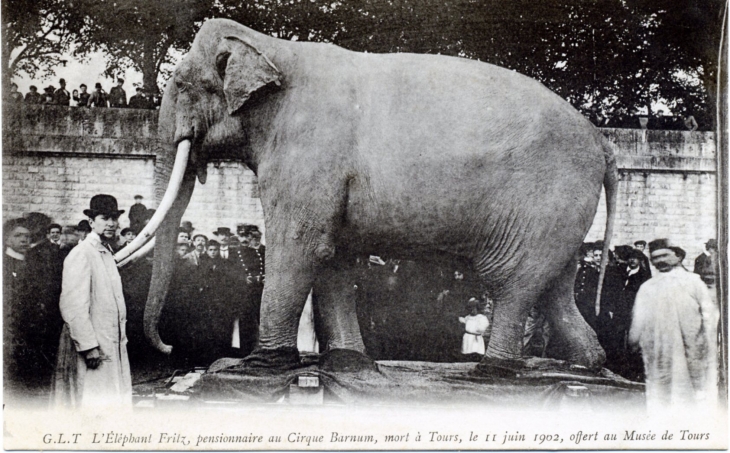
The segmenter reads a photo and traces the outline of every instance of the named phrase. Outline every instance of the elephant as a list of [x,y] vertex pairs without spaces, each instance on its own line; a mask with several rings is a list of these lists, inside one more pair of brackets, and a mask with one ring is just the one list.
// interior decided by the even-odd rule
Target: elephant
[[387,251],[389,256],[413,260],[445,253],[471,261],[494,301],[492,337],[481,365],[487,368],[520,362],[525,320],[534,305],[544,310],[552,329],[549,357],[597,370],[606,359],[594,333],[579,314],[574,302],[573,287],[577,266],[576,254],[591,226],[604,188],[607,208],[603,276],[615,214],[618,174],[612,149],[599,130],[568,103],[535,80],[511,70],[468,59],[439,55],[358,53],[325,43],[286,41],[267,36],[228,19],[211,19],[202,24],[189,52],[179,64],[165,89],[159,115],[159,136],[165,147],[157,157],[163,170],[157,179],[158,215],[153,273],[144,319],[145,334],[163,352],[171,351],[158,334],[157,325],[170,280],[177,227],[193,192],[196,178],[205,184],[208,161],[223,152],[236,154],[257,175],[266,231],[266,280],[261,304],[258,346],[244,363],[253,368],[297,367],[297,325],[310,289],[316,298],[316,325],[325,353],[363,358],[360,366],[369,366],[358,323],[350,275],[353,256]]

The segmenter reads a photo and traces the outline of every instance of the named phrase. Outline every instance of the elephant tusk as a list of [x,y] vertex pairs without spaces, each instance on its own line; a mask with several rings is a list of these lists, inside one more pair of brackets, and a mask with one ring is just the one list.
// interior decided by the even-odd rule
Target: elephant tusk
[[117,263],[117,267],[120,268],[137,261],[151,252],[154,248],[156,242],[156,238],[152,237],[147,243],[135,252],[126,258],[122,260]]
[[166,216],[177,196],[185,173],[189,158],[191,145],[190,140],[184,140],[178,144],[177,153],[175,161],[167,189],[157,210],[146,226],[133,241],[117,253],[114,257],[116,262],[120,263],[130,256],[135,252],[153,236]]

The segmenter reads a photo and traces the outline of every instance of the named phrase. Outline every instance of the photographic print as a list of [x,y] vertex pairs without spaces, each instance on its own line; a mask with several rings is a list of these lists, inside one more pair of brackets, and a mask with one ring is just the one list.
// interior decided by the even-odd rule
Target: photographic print
[[499,2],[491,0],[73,0],[9,0],[2,3],[3,383],[4,449],[15,450],[700,450],[727,448],[727,186],[727,1],[561,0]]

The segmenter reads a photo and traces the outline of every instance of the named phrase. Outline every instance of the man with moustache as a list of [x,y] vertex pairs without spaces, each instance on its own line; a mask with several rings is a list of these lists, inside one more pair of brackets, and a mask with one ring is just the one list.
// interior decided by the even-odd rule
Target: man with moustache
[[68,408],[91,407],[132,407],[132,388],[131,375],[127,352],[126,319],[126,309],[121,280],[113,255],[112,246],[118,226],[118,218],[124,211],[118,209],[117,199],[110,195],[101,194],[92,197],[89,209],[84,211],[92,231],[69,254],[64,263],[60,309],[64,321],[53,385],[53,400],[56,406]]
[[717,401],[717,329],[719,310],[711,298],[708,289],[699,276],[686,270],[682,265],[686,253],[667,239],[656,239],[649,244],[651,262],[658,271],[656,275],[641,285],[636,296],[628,342],[640,346],[646,374],[646,397],[648,410],[661,410],[670,407],[684,410],[694,407],[709,411]]

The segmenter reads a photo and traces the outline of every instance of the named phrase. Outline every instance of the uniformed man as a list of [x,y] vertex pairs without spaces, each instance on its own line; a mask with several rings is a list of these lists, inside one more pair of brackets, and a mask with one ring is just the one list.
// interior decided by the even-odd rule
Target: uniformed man
[[127,108],[127,103],[126,92],[122,87],[124,83],[124,79],[120,78],[117,78],[117,85],[112,88],[109,93],[109,103],[110,107],[115,108]]
[[239,225],[236,230],[241,240],[241,247],[235,250],[234,260],[242,272],[243,284],[245,291],[244,301],[242,305],[238,320],[240,347],[240,353],[245,356],[253,350],[257,339],[260,309],[265,273],[265,246],[261,245],[261,233],[256,225]]
[[69,106],[71,97],[70,93],[66,89],[66,84],[65,79],[61,78],[59,82],[60,87],[54,92],[53,97],[53,103],[56,105]]
[[585,242],[581,248],[581,258],[578,264],[578,268],[574,288],[575,303],[580,312],[588,324],[595,330],[596,328],[597,317],[595,311],[595,304],[599,274],[599,268],[594,258],[594,244]]
[[130,227],[136,234],[140,233],[144,225],[144,221],[147,211],[147,207],[142,203],[143,199],[143,195],[135,195],[134,198],[135,203],[131,207],[129,213]]

